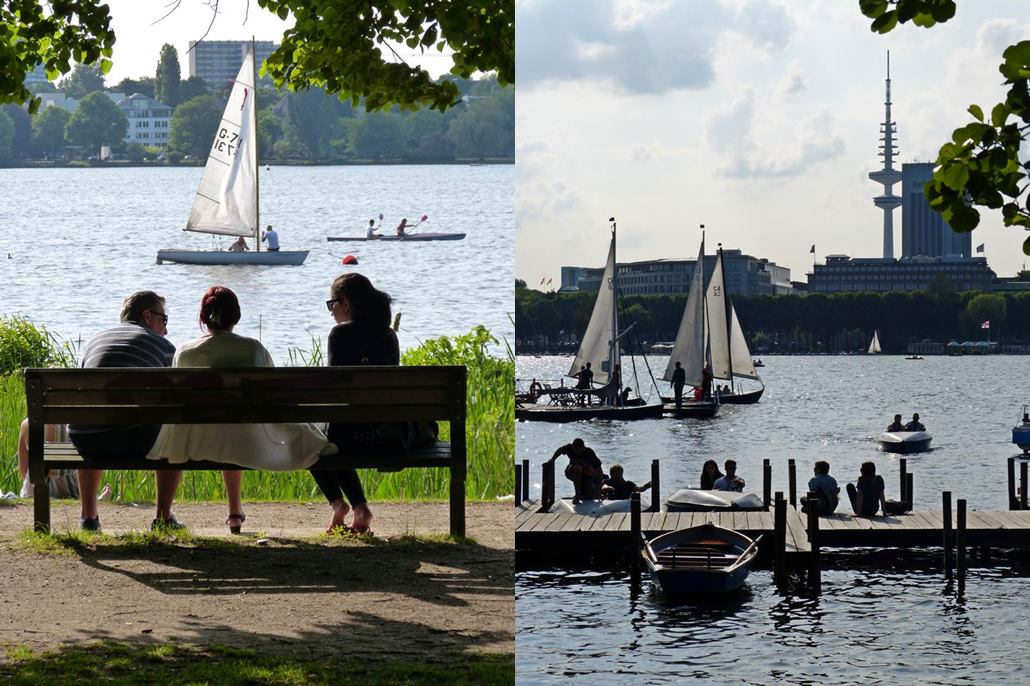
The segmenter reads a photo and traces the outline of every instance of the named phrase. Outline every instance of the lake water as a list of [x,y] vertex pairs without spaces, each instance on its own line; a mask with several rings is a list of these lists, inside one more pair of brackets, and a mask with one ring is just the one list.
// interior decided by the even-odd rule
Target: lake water
[[[21,314],[69,341],[84,340],[116,322],[122,299],[136,289],[153,289],[167,298],[169,338],[176,345],[201,334],[197,320],[201,294],[216,283],[232,288],[240,298],[243,315],[236,332],[262,339],[278,364],[286,361],[289,348],[311,349],[312,337],[324,341],[333,323],[324,305],[332,279],[347,270],[363,273],[394,298],[394,310],[403,313],[399,335],[402,350],[434,336],[462,334],[478,323],[487,326],[500,341],[496,353],[504,351],[503,339],[513,340],[513,305],[514,166],[474,166],[273,167],[260,175],[261,223],[276,226],[283,249],[310,249],[305,265],[298,267],[213,267],[154,264],[159,248],[209,249],[228,246],[232,238],[182,232],[203,171],[199,168],[64,169],[0,169],[0,222],[4,240],[0,252],[0,314]],[[383,230],[391,231],[403,216],[411,221],[428,214],[425,230],[466,232],[463,241],[400,243],[328,243],[328,235],[363,235],[368,220],[384,212]],[[344,267],[339,262],[346,253],[356,255],[359,265]]]
[[[1023,616],[1030,587],[1027,570],[1009,565],[971,570],[964,600],[947,591],[942,573],[841,566],[823,573],[823,594],[817,598],[778,592],[767,569],[751,573],[744,593],[726,603],[669,605],[656,595],[646,577],[639,594],[633,592],[625,571],[606,569],[553,569],[520,564],[516,585],[518,682],[527,684],[596,683],[599,678],[615,683],[826,684],[974,684],[1023,683],[1030,676]],[[531,497],[539,497],[540,465],[560,445],[580,436],[596,450],[606,467],[616,461],[625,465],[627,478],[643,483],[649,478],[650,460],[659,457],[664,495],[681,487],[695,486],[703,460],[735,458],[750,490],[761,494],[761,459],[771,459],[774,490],[787,491],[787,459],[797,459],[799,490],[803,489],[815,460],[826,459],[839,483],[856,479],[861,462],[872,460],[886,480],[888,497],[898,498],[899,458],[878,452],[875,438],[897,413],[918,413],[934,438],[931,452],[907,457],[917,509],[939,509],[942,489],[968,500],[970,509],[1005,509],[1006,458],[1021,453],[1009,440],[1030,393],[1022,375],[1030,368],[1028,356],[933,357],[911,362],[899,356],[769,356],[760,372],[768,390],[757,405],[724,407],[714,420],[650,420],[634,422],[520,423],[516,426],[517,458],[531,461]],[[518,377],[556,379],[569,368],[570,357],[518,357]],[[571,495],[571,485],[558,471],[558,496]],[[667,357],[648,358],[656,377],[665,367]]]

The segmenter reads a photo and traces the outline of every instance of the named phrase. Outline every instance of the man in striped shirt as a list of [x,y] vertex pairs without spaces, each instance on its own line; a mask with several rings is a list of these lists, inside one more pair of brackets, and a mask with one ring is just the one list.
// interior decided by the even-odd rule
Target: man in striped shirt
[[[171,365],[176,348],[166,339],[168,318],[165,309],[165,299],[151,291],[137,291],[124,300],[121,310],[119,325],[98,334],[87,343],[82,353],[82,368],[134,367],[167,367]],[[156,439],[161,425],[97,426],[70,425],[69,438],[85,460],[115,457],[144,458]],[[174,495],[181,478],[180,470],[158,470],[156,474],[157,494],[157,513],[151,527],[182,527],[171,512]],[[80,469],[78,473],[81,507],[81,527],[86,530],[100,531],[100,524],[97,509],[97,493],[103,470]]]

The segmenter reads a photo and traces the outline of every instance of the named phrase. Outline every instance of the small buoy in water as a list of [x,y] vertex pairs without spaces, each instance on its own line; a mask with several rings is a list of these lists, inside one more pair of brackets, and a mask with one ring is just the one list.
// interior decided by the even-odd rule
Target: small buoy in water
[[355,265],[359,263],[357,259],[353,254],[348,254],[341,259],[341,264],[346,265]]

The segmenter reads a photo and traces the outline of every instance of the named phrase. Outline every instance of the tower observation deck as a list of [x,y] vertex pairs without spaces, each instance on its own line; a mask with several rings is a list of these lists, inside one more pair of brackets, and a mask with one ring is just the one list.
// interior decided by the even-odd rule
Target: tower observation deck
[[893,211],[902,204],[902,198],[893,194],[893,185],[901,181],[901,171],[894,168],[896,132],[896,123],[891,120],[891,99],[889,61],[889,50],[887,56],[887,75],[885,83],[885,119],[880,128],[880,150],[879,155],[883,160],[883,168],[869,173],[869,178],[883,186],[883,193],[873,198],[874,205],[883,210],[883,258],[893,258]]

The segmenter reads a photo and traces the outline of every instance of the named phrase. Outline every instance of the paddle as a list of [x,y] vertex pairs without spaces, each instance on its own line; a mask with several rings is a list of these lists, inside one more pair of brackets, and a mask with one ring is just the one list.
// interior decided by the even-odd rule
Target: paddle
[[405,228],[407,232],[416,228],[429,219],[428,215],[423,214],[420,219],[417,223]]

